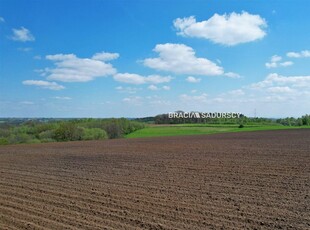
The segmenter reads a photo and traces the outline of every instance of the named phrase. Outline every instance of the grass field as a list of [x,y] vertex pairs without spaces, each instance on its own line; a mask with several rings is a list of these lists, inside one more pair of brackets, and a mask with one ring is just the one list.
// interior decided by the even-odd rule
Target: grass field
[[220,133],[237,132],[252,131],[275,130],[280,130],[302,128],[310,128],[306,126],[302,127],[298,126],[285,126],[276,124],[274,125],[254,124],[250,125],[246,125],[242,128],[238,128],[238,125],[212,124],[179,124],[177,125],[150,125],[143,129],[135,131],[136,132],[131,133],[126,136],[128,138],[139,138],[148,137],[171,136],[192,135],[207,134]]

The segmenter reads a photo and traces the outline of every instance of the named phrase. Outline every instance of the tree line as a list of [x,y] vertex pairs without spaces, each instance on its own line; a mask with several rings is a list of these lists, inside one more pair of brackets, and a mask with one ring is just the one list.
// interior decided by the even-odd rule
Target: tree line
[[277,119],[277,123],[279,123],[286,126],[309,126],[310,124],[310,115],[306,114],[307,115],[303,115],[303,116],[298,118],[290,117],[279,119]]
[[93,119],[65,119],[64,120],[46,119],[42,120],[38,119],[23,120],[23,119],[18,120],[10,119],[6,120],[0,124],[0,144],[4,145],[7,144],[32,143],[60,142],[65,141],[92,140],[108,139],[121,138],[128,134],[144,127],[143,123],[123,118],[115,119]]
[[[190,112],[193,113],[199,113],[200,115],[199,117],[181,118],[169,118],[169,114],[160,114],[152,118],[150,117],[147,118],[147,122],[151,123],[151,121],[155,124],[196,124],[194,123],[203,124],[234,124],[238,125],[255,124],[262,124],[266,125],[271,124],[277,124],[287,126],[310,126],[310,115],[304,115],[298,118],[290,117],[278,119],[265,118],[261,117],[248,117],[242,114],[241,113],[239,118],[215,118],[205,117],[201,116],[202,112]],[[185,113],[182,111],[177,111],[174,113]],[[143,122],[143,117],[142,119],[138,119]]]

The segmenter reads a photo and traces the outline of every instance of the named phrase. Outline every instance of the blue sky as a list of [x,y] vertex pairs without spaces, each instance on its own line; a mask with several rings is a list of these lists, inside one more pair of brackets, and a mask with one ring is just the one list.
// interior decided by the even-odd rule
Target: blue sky
[[167,1],[69,0],[64,1],[0,0],[0,117],[142,117],[179,110],[211,112],[240,112],[252,117],[255,111],[258,116],[273,117],[300,116],[310,112],[310,25],[309,4],[307,0],[285,1]]

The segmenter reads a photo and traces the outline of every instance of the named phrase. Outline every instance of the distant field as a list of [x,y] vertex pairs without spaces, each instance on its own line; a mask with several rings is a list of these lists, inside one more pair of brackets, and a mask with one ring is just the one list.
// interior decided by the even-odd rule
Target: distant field
[[192,135],[207,134],[220,133],[237,132],[252,131],[275,130],[297,129],[300,128],[306,128],[308,127],[292,126],[285,126],[276,124],[274,125],[266,125],[258,124],[246,125],[242,128],[239,128],[238,125],[212,124],[180,124],[176,125],[150,125],[143,129],[135,131],[136,132],[131,133],[126,136],[128,138],[139,138],[148,137],[171,136]]

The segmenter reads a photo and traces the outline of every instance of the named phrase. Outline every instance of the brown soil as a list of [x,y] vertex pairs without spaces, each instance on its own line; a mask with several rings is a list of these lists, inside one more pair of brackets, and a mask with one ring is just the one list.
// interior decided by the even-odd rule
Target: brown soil
[[273,131],[221,134],[198,136],[132,139],[27,145],[21,145],[0,147],[0,229],[176,229],[310,229],[310,130]]

